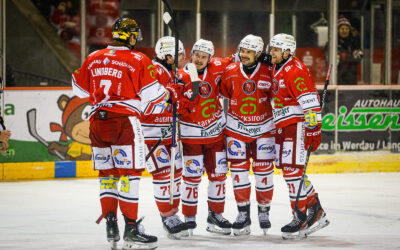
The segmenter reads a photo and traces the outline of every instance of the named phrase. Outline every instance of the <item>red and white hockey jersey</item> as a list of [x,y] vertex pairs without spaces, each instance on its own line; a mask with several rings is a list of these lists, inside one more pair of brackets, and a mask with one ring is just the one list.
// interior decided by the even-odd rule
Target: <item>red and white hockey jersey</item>
[[272,102],[274,120],[276,128],[281,128],[297,122],[306,121],[306,127],[308,123],[312,128],[321,122],[321,111],[318,93],[316,89],[314,80],[308,68],[296,57],[292,57],[278,70],[275,69],[276,65],[273,65],[271,73],[272,73]]
[[169,98],[169,93],[162,85],[158,83],[155,68],[150,59],[142,53],[129,49],[123,46],[119,47],[109,46],[105,49],[99,50],[94,52],[88,56],[81,67],[72,74],[72,82],[74,94],[82,98],[89,97],[92,108],[90,115],[93,115],[98,108],[117,113],[122,113],[134,116],[140,117],[141,113],[147,114],[154,113],[161,113],[165,111],[166,102]]
[[[143,115],[141,118],[141,122],[143,130],[146,143],[156,143],[162,135],[163,131],[167,129],[172,122],[172,113],[167,111],[160,114],[155,114]],[[169,84],[174,82],[174,72],[169,70],[164,66],[157,61],[153,60],[153,64],[155,67],[156,74],[159,83],[165,87]],[[167,145],[172,143],[172,133],[169,133],[161,143],[163,145]]]
[[251,142],[255,139],[261,137],[267,133],[275,130],[273,122],[272,109],[268,99],[268,92],[271,88],[271,79],[270,70],[268,66],[259,62],[253,73],[249,76],[244,72],[242,63],[231,63],[226,69],[222,76],[220,89],[221,95],[229,99],[229,108],[227,116],[227,120],[226,133],[227,135],[245,142]]
[[[181,138],[183,143],[200,144],[205,144],[215,142],[223,139],[223,133],[226,123],[225,115],[221,104],[219,100],[220,90],[220,82],[221,76],[227,65],[231,62],[232,58],[212,58],[205,69],[203,74],[199,75],[201,81],[199,85],[200,89],[199,94],[194,101],[196,104],[189,116],[181,117]],[[189,74],[187,73],[187,69],[184,67],[178,71],[179,78],[183,80],[186,84],[184,94],[189,98],[193,90]]]

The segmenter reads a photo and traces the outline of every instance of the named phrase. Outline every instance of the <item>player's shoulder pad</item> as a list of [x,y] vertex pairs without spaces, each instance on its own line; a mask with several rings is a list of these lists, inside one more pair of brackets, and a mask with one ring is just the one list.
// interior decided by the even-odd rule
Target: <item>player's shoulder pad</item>
[[136,51],[131,51],[131,55],[133,55],[133,58],[138,61],[142,61],[143,60],[149,63],[152,63],[150,58],[143,54],[143,53]]
[[238,69],[239,68],[239,64],[241,63],[237,62],[232,62],[234,63],[230,63],[226,68],[226,71],[231,71],[235,69]]
[[187,83],[188,82],[190,81],[190,75],[188,74],[186,66],[183,67],[178,70],[178,78],[182,80]]

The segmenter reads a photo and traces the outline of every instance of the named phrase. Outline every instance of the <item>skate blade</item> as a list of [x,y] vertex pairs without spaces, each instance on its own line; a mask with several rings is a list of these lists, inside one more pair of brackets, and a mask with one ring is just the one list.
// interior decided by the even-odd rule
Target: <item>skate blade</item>
[[263,235],[266,236],[268,231],[268,229],[262,229],[263,231]]
[[301,240],[307,238],[306,230],[304,230],[306,229],[302,230],[297,233],[288,233],[286,232],[282,233],[282,238],[285,240]]
[[122,250],[139,249],[156,249],[158,247],[157,242],[150,243],[134,242],[129,241],[125,241],[123,244]]
[[307,228],[306,235],[309,235],[316,232],[317,231],[329,225],[330,223],[330,222],[326,217],[325,215],[319,219],[316,223],[309,228]]
[[221,228],[213,224],[209,223],[208,224],[206,230],[207,231],[211,233],[214,233],[224,235],[230,235],[231,233],[231,228]]
[[117,250],[117,242],[112,240],[113,241],[109,241],[110,246],[111,250]]
[[251,233],[250,226],[247,226],[242,229],[233,229],[233,232],[235,236],[245,235],[249,235]]
[[176,240],[180,240],[180,232],[175,233],[171,233],[167,232],[167,236],[169,239]]
[[190,235],[190,234],[189,230],[183,230],[179,233],[180,235],[178,236],[183,237],[189,237]]
[[188,229],[189,235],[189,236],[193,236],[193,229]]

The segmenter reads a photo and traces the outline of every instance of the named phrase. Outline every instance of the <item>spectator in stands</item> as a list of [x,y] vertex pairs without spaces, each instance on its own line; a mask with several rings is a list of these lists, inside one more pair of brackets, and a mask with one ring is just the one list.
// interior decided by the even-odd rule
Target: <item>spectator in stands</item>
[[338,84],[342,84],[347,85],[357,84],[357,69],[358,65],[362,59],[363,53],[360,48],[360,41],[358,36],[354,35],[358,33],[353,27],[353,31],[349,20],[342,15],[338,20],[338,52],[337,56],[338,64],[338,69],[337,80]]

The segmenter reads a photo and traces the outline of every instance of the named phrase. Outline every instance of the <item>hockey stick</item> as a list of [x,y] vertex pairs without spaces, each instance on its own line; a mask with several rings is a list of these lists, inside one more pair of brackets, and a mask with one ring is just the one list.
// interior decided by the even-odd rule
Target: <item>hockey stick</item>
[[[192,63],[187,63],[188,73],[191,79],[193,86],[198,86],[200,81],[199,77],[198,76],[197,69],[196,69],[194,64]],[[160,144],[172,130],[172,122],[169,127],[165,130],[164,131],[161,137],[151,149],[147,155],[146,156],[146,162],[151,156],[151,155]],[[189,100],[193,101],[197,95],[198,93],[198,91],[196,95],[196,93],[193,93]],[[177,118],[180,119],[181,115],[182,114],[177,114]]]
[[[178,65],[178,54],[179,40],[179,36],[175,19],[170,16],[174,16],[174,12],[168,0],[162,0],[167,7],[167,11],[163,15],[163,20],[169,27],[173,33],[175,38],[175,54],[174,61],[175,65],[174,69],[175,73],[175,84],[179,83],[178,82],[178,73],[177,69]],[[177,143],[176,142],[177,131],[176,130],[177,128],[176,123],[177,125],[176,102],[173,105],[173,111],[172,134],[171,162],[170,183],[170,197],[169,202],[172,206],[173,202],[173,187],[175,167],[175,151]],[[193,101],[197,95],[199,90],[198,85],[198,80],[197,82],[197,86],[193,85],[193,81],[192,84],[193,88],[193,92],[192,96],[189,100]]]
[[[304,168],[299,187],[296,198],[294,209],[295,216],[297,216],[297,218],[300,211],[298,208],[298,204],[302,187],[305,179],[306,171],[311,153],[312,148],[310,145],[307,150],[307,153],[305,161]],[[322,96],[321,103],[321,115],[325,104],[325,100],[330,77],[332,68],[332,63],[329,67],[327,74],[325,83]]]
[[[175,74],[174,81],[176,85],[178,82],[178,73],[177,69],[178,65],[178,59],[179,35],[176,26],[175,20],[170,16],[174,14],[173,10],[168,0],[162,0],[166,6],[168,10],[163,15],[163,20],[169,27],[173,33],[175,37],[175,51],[174,62],[175,66],[174,68]],[[170,195],[169,202],[171,206],[173,203],[174,184],[175,166],[175,158],[176,136],[176,129],[177,115],[176,110],[177,112],[177,105],[175,101],[172,108],[173,115],[172,128],[172,138],[171,157],[170,180]]]
[[[36,124],[36,109],[32,109],[27,112],[27,114],[28,130],[33,137],[41,143],[47,148],[49,147],[49,143],[40,136],[37,131]],[[65,160],[65,157],[59,152],[55,150],[54,150],[56,155],[60,158],[60,159]]]

